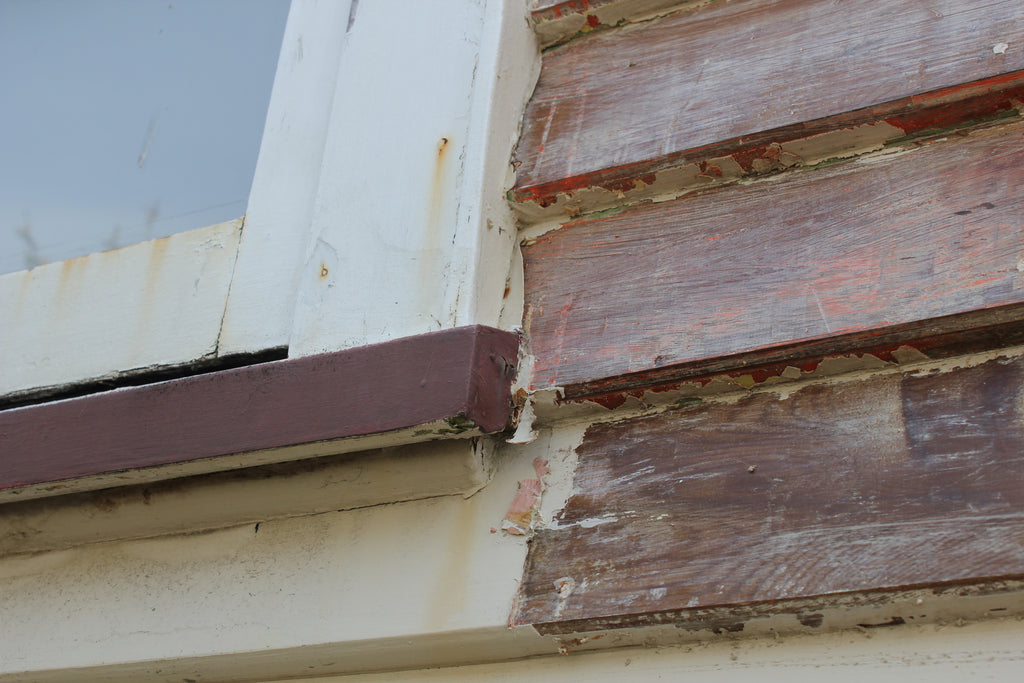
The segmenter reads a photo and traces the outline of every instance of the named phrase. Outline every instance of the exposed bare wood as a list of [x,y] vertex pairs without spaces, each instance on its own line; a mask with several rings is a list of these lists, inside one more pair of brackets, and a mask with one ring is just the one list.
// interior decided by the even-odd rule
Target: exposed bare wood
[[[1024,33],[1024,6],[1014,0],[966,4],[957,0],[885,4],[870,0],[748,0],[740,2],[713,2],[693,10],[579,39],[545,54],[540,81],[527,112],[517,154],[520,165],[515,199],[547,206],[582,189],[598,187],[617,193],[658,182],[657,172],[727,156],[747,172],[777,162],[764,147],[878,120],[891,123],[895,136],[929,127],[951,125],[1008,110],[1020,95],[999,93],[1021,88],[1024,50],[1013,47],[1013,37]],[[974,97],[981,100],[966,107],[950,106]],[[730,171],[718,164],[708,177]],[[922,117],[916,113],[931,106],[939,108]]]
[[[697,404],[663,414],[591,426],[578,450],[579,463],[568,505],[532,540],[516,623],[546,624],[545,630],[572,630],[670,622],[701,624],[701,609],[864,592],[1024,575],[1024,426],[1024,359],[999,359],[943,373],[881,375],[867,380],[806,386],[785,398],[762,391],[732,404]],[[742,617],[730,626],[742,629]]]
[[614,27],[626,21],[637,20],[676,10],[683,7],[706,3],[713,0],[535,0],[531,12],[534,29],[543,45],[548,45],[598,29]]
[[726,381],[735,380],[741,386],[752,386],[780,376],[791,376],[795,369],[811,373],[830,360],[846,364],[855,356],[868,363],[872,358],[885,363],[918,362],[929,359],[935,360],[1024,344],[1024,304],[1012,304],[809,341],[755,350],[678,365],[667,366],[565,386],[560,391],[562,401],[592,401],[610,409],[623,405],[630,397],[643,398],[648,392],[657,393],[678,389],[688,382]]
[[[995,324],[1013,326],[1021,320],[1019,304],[1024,303],[1024,235],[1020,229],[1024,200],[1016,190],[1024,181],[1024,126],[1011,125],[962,135],[958,140],[925,145],[908,152],[793,174],[781,179],[722,189],[670,202],[631,208],[609,217],[576,221],[525,246],[527,325],[535,361],[532,383],[535,388],[582,385],[633,374],[648,383],[686,376],[713,359],[717,372],[755,362],[776,362],[810,352],[834,353],[879,343],[892,344]],[[611,383],[621,389],[638,384],[626,377]]]

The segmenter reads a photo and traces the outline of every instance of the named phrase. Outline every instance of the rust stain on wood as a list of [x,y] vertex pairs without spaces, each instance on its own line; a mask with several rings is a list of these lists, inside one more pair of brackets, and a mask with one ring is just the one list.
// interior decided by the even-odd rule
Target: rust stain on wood
[[[800,599],[809,597],[1024,576],[1024,359],[1001,359],[941,374],[893,374],[860,381],[807,386],[784,399],[764,391],[731,404],[700,404],[657,415],[591,426],[578,450],[579,462],[570,499],[549,528],[539,529],[532,540],[514,624],[542,624],[547,631],[636,623],[658,623],[660,614],[670,621],[688,610]],[[552,587],[567,577],[574,584],[571,594],[562,595]]]
[[858,348],[895,347],[910,340],[937,338],[973,327],[997,326],[1001,335],[1014,335],[1024,297],[1024,277],[1018,267],[1024,252],[1024,236],[1020,228],[1024,197],[1013,189],[1024,182],[1024,125],[1008,124],[862,163],[850,162],[763,183],[730,187],[670,202],[634,207],[604,218],[577,220],[524,246],[526,300],[534,365],[533,388],[585,386],[577,395],[607,393],[707,373],[782,362],[795,356],[807,359]]

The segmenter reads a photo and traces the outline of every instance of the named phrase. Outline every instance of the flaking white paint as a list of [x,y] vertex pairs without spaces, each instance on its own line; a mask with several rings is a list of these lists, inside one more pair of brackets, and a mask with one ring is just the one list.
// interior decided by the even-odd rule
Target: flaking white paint
[[[546,678],[559,671],[576,681],[591,671],[578,655],[592,649],[683,643],[700,653],[703,641],[726,640],[712,665],[729,667],[731,647],[752,656],[775,641],[773,635],[812,631],[790,614],[750,617],[742,636],[755,639],[746,644],[708,630],[689,631],[670,625],[561,636],[539,636],[531,627],[508,628],[527,549],[526,539],[495,532],[521,480],[535,476],[533,458],[544,457],[550,468],[541,512],[548,520],[570,492],[577,428],[565,425],[525,446],[500,445],[492,481],[469,499],[459,495],[267,521],[208,532],[109,542],[33,554],[0,557],[0,681],[179,681],[183,678],[222,680],[383,671],[393,681],[397,670],[504,661],[502,667],[443,671],[469,680],[504,675],[520,680],[520,671]],[[940,595],[928,590],[871,600],[856,595],[835,597],[832,607],[809,606],[806,611],[821,611],[827,628],[849,628],[857,623],[884,623],[895,613],[949,623],[993,614],[1024,615],[1021,587],[1016,584],[972,592],[957,588]],[[889,638],[889,631],[877,628],[867,635],[857,632],[808,639],[806,647],[781,652],[779,676],[818,661],[810,651],[822,644]],[[169,505],[190,505],[187,486],[203,487],[197,480],[172,493],[151,512],[142,501],[123,507],[123,515],[158,514]],[[536,663],[525,669],[510,660],[558,652],[561,647],[571,656]],[[920,634],[925,643],[942,642],[941,631],[908,626],[904,631]],[[968,654],[990,652],[973,639],[963,647]],[[301,483],[314,496],[320,483],[313,476]],[[1019,621],[1006,621],[1011,633],[1022,634]],[[672,666],[686,666],[691,652]],[[837,666],[853,666],[840,655]],[[292,499],[301,498],[299,490],[290,488]],[[570,577],[583,586],[587,576]],[[401,676],[432,675],[425,671]]]

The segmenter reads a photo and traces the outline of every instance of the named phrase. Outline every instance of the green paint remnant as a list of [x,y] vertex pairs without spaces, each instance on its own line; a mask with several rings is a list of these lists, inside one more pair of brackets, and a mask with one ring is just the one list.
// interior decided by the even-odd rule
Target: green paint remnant
[[673,408],[683,408],[695,406],[703,404],[703,399],[696,397],[687,397],[679,399],[673,403]]
[[607,217],[615,215],[629,208],[627,205],[618,205],[613,207],[589,213],[580,214],[579,219],[593,220]]
[[437,430],[439,434],[459,434],[477,427],[472,420],[460,414],[446,419],[445,421],[449,428]]
[[736,384],[745,388],[749,389],[753,387],[756,383],[752,375],[748,374],[733,379],[732,381]]

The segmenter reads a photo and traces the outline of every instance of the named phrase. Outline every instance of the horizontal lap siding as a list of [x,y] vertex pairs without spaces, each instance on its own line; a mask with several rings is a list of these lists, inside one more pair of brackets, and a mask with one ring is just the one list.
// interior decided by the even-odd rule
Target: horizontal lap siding
[[[1024,127],[1010,124],[880,158],[792,174],[774,180],[730,187],[669,202],[630,208],[610,217],[577,220],[525,246],[527,328],[535,360],[533,387],[572,386],[607,377],[696,363],[713,358],[860,333],[949,315],[943,324],[954,330],[957,316],[1024,302],[1024,238],[1021,231],[1024,201],[1018,189],[1024,182]],[[901,334],[908,341],[924,332],[912,325]],[[927,334],[945,331],[931,325]]]
[[[905,3],[850,0],[838,3],[821,0],[714,1],[700,8],[578,39],[545,54],[540,81],[527,111],[516,157],[520,163],[515,197],[543,201],[558,190],[583,187],[596,177],[608,184],[617,173],[625,178],[655,170],[652,160],[672,159],[691,151],[750,140],[767,131],[798,127],[805,135],[830,129],[829,117],[842,117],[845,126],[916,106],[919,95],[1024,70],[1024,53],[1018,38],[1024,31],[1024,5],[1014,0],[968,3],[959,0]],[[926,122],[911,120],[895,122],[909,131]],[[871,108],[893,102],[902,104],[873,112]],[[956,111],[939,115],[937,120],[956,116]]]
[[[607,30],[603,26],[545,53],[540,80],[525,117],[513,200],[525,220],[576,218],[523,243],[527,340],[533,357],[531,389],[561,387],[563,397],[620,405],[622,394],[719,372],[777,371],[840,352],[885,352],[906,343],[939,357],[1024,343],[1024,125],[1017,120],[1024,95],[1024,6],[1015,0],[902,2],[803,0],[717,0],[664,17]],[[687,628],[745,608],[783,611],[829,604],[828,595],[869,596],[919,586],[959,585],[1024,576],[1024,473],[1024,359],[1018,356],[925,372],[903,371],[749,393],[728,404],[698,401],[658,414],[591,425],[582,439],[568,503],[533,537],[513,622],[557,634],[663,622]],[[675,196],[706,186],[776,172],[774,177]],[[877,153],[841,163],[821,163],[871,151]]]
[[734,404],[709,404],[589,427],[580,447],[572,494],[562,512],[532,540],[516,623],[574,622],[573,628],[599,627],[607,618],[620,625],[652,623],[658,613],[677,613],[682,620],[689,609],[1022,575],[1024,571],[1024,428],[1024,362],[1018,357],[935,375],[892,374],[867,380],[805,387],[785,398],[767,392],[751,395]]

